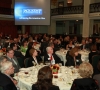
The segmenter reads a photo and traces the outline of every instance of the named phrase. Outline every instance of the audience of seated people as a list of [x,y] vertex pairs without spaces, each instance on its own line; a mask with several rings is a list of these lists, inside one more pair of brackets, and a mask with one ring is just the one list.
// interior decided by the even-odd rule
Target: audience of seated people
[[49,66],[45,66],[39,70],[38,73],[37,78],[37,82],[36,83],[32,85],[32,90],[60,90],[58,86],[53,85],[52,80],[53,82],[53,77],[51,68]]
[[29,52],[31,56],[31,57],[28,58],[28,62],[27,65],[29,67],[37,65],[41,63],[42,62],[42,58],[38,55],[38,53],[36,49],[32,48],[32,50],[31,48]]
[[[98,83],[99,81],[98,77],[99,77],[100,73],[100,69],[99,65],[97,66],[98,70],[94,70],[94,73],[92,72],[92,69],[88,67],[91,67],[90,64],[84,63],[85,64],[81,64],[82,62],[81,58],[81,54],[78,53],[79,49],[80,48],[75,47],[74,48],[75,44],[79,44],[79,42],[77,36],[76,36],[72,38],[68,35],[63,37],[57,38],[53,36],[54,35],[49,36],[46,34],[42,35],[38,35],[38,34],[34,36],[34,41],[40,43],[41,47],[40,46],[40,51],[39,56],[36,49],[34,49],[33,35],[29,36],[27,35],[29,34],[22,34],[24,35],[19,35],[18,38],[14,38],[14,40],[10,38],[4,41],[4,42],[2,47],[6,48],[6,57],[8,61],[12,62],[13,67],[15,68],[14,73],[20,72],[19,71],[20,67],[16,57],[21,57],[25,59],[26,58],[28,58],[28,67],[34,66],[33,61],[38,64],[44,60],[44,63],[49,62],[50,64],[54,64],[61,63],[63,64],[63,60],[62,62],[58,56],[57,56],[55,52],[59,50],[61,49],[59,48],[63,48],[65,49],[71,46],[73,47],[69,49],[71,50],[67,52],[66,57],[66,61],[65,65],[69,67],[70,66],[74,66],[79,67],[79,71],[80,75],[81,75],[82,79],[78,79],[74,80],[73,84],[71,88],[71,90],[77,90],[76,88],[81,88],[76,86],[77,82],[79,85],[81,84],[83,85],[85,81],[86,82],[87,82],[86,84],[89,82],[94,84],[96,89],[92,89],[94,90],[98,89],[98,87],[96,83],[95,84],[95,80],[90,77],[92,74],[93,73],[93,77],[94,78],[96,77],[98,79]],[[89,62],[92,63],[92,56],[97,55],[99,50],[100,50],[99,47],[100,41],[99,43],[99,38],[97,38],[94,45],[91,38],[88,38],[86,43],[86,39],[82,39],[80,49],[82,50],[86,49],[90,50],[89,57]],[[41,87],[46,88],[50,90],[54,90],[55,89],[59,90],[59,87],[55,86],[51,83],[50,82],[50,86],[47,82],[43,84],[39,80],[39,72],[38,74],[38,79],[37,83],[32,86],[32,90],[40,90]],[[18,44],[19,42],[21,46],[23,46],[22,42],[26,41],[25,44],[25,48],[26,46],[27,50],[25,50],[25,58],[24,57],[21,52],[23,52],[22,47],[21,48],[19,52],[17,48],[19,44]],[[43,72],[40,70],[45,69],[47,74],[47,72],[48,68],[46,71],[47,66],[43,69],[42,67],[39,71],[40,72]],[[88,72],[89,76],[84,76],[86,72],[87,74]],[[41,59],[40,55],[44,57],[44,59]],[[81,70],[83,67],[84,71],[84,74]],[[17,90],[15,89],[11,89],[10,87],[10,90]],[[29,40],[30,36],[32,38]],[[81,74],[81,73],[83,73],[83,77]],[[85,90],[89,90],[91,89],[87,89]],[[85,68],[85,67],[87,68],[86,70]],[[44,77],[46,76],[44,75],[43,75]],[[82,82],[84,82],[83,83],[79,83]],[[95,75],[99,75],[97,76]],[[82,89],[78,89],[80,90]],[[51,79],[52,81],[52,78]]]
[[72,87],[71,85],[71,90],[99,90],[99,89],[97,81],[91,78],[93,73],[93,68],[91,64],[87,62],[83,62],[85,63],[80,64],[79,69],[79,73],[81,77],[82,78],[75,79],[73,82]]

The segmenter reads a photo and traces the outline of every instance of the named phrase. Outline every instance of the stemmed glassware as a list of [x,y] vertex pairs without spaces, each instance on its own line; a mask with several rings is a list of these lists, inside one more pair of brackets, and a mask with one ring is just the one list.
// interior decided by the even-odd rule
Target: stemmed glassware
[[59,63],[60,70],[59,68],[60,74],[62,72],[61,69],[62,63]]

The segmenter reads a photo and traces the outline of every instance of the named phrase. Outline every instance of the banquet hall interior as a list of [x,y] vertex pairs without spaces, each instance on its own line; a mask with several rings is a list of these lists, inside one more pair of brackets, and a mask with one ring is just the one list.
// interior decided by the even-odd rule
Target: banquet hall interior
[[[21,3],[25,2],[25,6],[29,2],[26,0],[1,0],[0,5],[0,90],[100,90],[100,0],[44,0],[36,0],[39,1],[38,5],[42,6],[43,1],[44,2],[49,2],[50,6],[49,5],[45,5],[43,9],[45,10],[46,8],[50,7],[50,12],[48,14],[47,12],[43,13],[46,19],[48,19],[49,24],[45,23],[45,21],[37,21],[34,19],[32,23],[24,24],[24,23],[28,22],[30,18],[26,21],[24,21],[24,19],[22,24],[18,21],[16,25],[16,14],[17,14],[15,10],[16,1]],[[41,15],[41,12],[37,11],[35,12],[36,8],[34,9],[30,9],[30,11],[28,12],[24,12],[27,17],[26,13],[30,13],[31,10],[32,12],[31,14],[36,13],[34,14],[40,13]],[[39,6],[38,10],[41,10]],[[43,16],[41,20],[45,20],[43,18]],[[51,72],[52,70],[52,74],[50,74]],[[27,11],[29,10],[28,8]],[[51,80],[50,82],[48,81]]]

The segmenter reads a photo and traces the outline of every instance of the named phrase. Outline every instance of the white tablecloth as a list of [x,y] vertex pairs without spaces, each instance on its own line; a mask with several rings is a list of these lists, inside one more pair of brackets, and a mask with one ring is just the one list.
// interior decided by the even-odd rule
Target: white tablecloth
[[40,51],[40,48],[41,44],[37,44],[33,46],[35,47],[34,48],[39,51]]
[[[60,68],[62,69],[58,71],[62,71],[58,73],[58,78],[54,78],[53,76],[53,84],[59,86],[60,90],[70,90],[73,80],[80,77],[77,71],[79,70],[74,68],[72,69],[73,68],[69,68],[67,67],[63,66]],[[32,84],[34,84],[37,80],[37,74],[38,72],[36,67],[32,67],[30,68],[24,69],[17,74],[19,75],[14,77],[18,80],[18,84],[20,88],[20,90],[31,90]],[[26,71],[28,71],[28,74],[25,74]]]
[[65,66],[66,61],[66,55],[68,50],[60,50],[55,52],[56,54],[61,60],[62,62],[63,60]]
[[[55,52],[56,54],[61,60],[62,61],[64,62],[64,66],[67,60],[66,59],[66,55],[68,50],[60,50]],[[80,50],[79,52],[81,55],[82,62],[83,61],[88,61],[88,57],[89,51],[84,50]]]

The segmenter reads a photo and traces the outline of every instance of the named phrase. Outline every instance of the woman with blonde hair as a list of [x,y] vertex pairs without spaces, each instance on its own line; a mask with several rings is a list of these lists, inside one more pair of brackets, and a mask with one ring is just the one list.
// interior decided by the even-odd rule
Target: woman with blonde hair
[[80,64],[79,69],[79,73],[81,77],[82,78],[76,79],[74,80],[72,86],[71,85],[71,90],[99,90],[99,88],[96,82],[97,81],[91,78],[93,73],[93,68],[91,64],[87,62],[82,62],[84,63]]
[[80,65],[81,62],[82,64],[81,57],[81,56],[78,52],[78,48],[77,47],[73,48],[68,52],[67,51],[66,58],[67,61],[65,65],[68,66],[76,66]]

